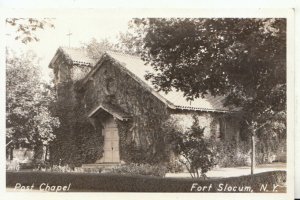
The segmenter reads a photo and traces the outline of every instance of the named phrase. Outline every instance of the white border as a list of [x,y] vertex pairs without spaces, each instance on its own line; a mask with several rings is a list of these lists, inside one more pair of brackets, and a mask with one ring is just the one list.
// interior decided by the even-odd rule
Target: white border
[[[288,174],[287,172],[288,181],[287,185],[288,191],[286,194],[279,194],[275,193],[271,194],[241,194],[205,193],[118,193],[66,193],[62,194],[48,193],[13,193],[3,191],[6,185],[2,181],[0,186],[1,192],[5,193],[5,199],[49,199],[58,198],[69,199],[67,198],[78,199],[88,198],[95,199],[113,199],[124,198],[124,197],[132,199],[151,199],[155,198],[168,199],[176,199],[189,198],[194,199],[198,198],[229,199],[237,199],[241,198],[248,199],[270,199],[274,200],[279,199],[294,199],[294,194],[293,180],[294,178],[294,96],[294,77],[295,73],[294,68],[294,21],[293,10],[289,9],[248,9],[244,8],[234,9],[179,9],[168,9],[107,9],[97,10],[93,9],[85,10],[80,10],[76,9],[68,10],[74,17],[88,12],[89,16],[97,15],[97,13],[107,12],[113,15],[137,17],[222,17],[286,17],[288,20],[288,57],[287,62],[288,88],[287,92],[288,98],[288,135],[288,143],[287,147],[288,153]],[[35,17],[63,17],[67,11],[61,8],[56,10],[42,9],[37,10],[33,9],[8,9],[4,10],[5,14],[1,17],[1,27],[4,26],[3,20],[3,16],[7,17],[24,17],[28,16]],[[1,75],[0,79],[1,83],[1,91],[5,91],[2,87],[5,85],[5,70],[3,74],[5,67],[1,67]],[[4,162],[1,162],[1,171],[5,173],[5,159],[3,152],[0,153]],[[1,92],[0,94],[2,109],[5,105],[5,92]],[[1,49],[0,56],[1,62],[1,66],[4,66],[4,54],[3,49]],[[5,130],[2,122],[0,131],[4,134]],[[1,120],[5,120],[3,116],[5,112],[5,110],[1,112]],[[4,147],[5,139],[1,138],[1,142]],[[5,150],[1,147],[1,151]],[[0,179],[4,181],[4,177]]]

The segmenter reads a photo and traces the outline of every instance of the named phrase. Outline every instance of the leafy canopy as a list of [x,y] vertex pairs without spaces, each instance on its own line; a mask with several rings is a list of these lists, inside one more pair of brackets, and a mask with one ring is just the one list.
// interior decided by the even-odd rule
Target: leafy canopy
[[14,144],[26,144],[32,147],[39,144],[47,144],[55,138],[55,135],[53,134],[54,128],[59,126],[59,120],[55,117],[53,117],[50,111],[50,105],[55,99],[51,86],[41,81],[37,57],[34,53],[30,52],[18,56],[12,53],[7,50],[6,65],[6,94],[7,98],[6,109],[6,119],[7,117],[6,126],[7,129],[6,134],[7,142],[13,141]]
[[183,91],[187,99],[199,98],[209,93],[213,95],[227,95],[225,105],[239,107],[246,113],[245,117],[254,124],[263,123],[276,116],[277,120],[285,121],[286,99],[286,19],[252,19],[230,18],[221,19],[217,18],[210,19],[192,18],[148,18],[146,19],[133,19],[131,29],[135,33],[132,37],[140,44],[139,53],[144,61],[151,64],[157,73],[147,73],[146,78],[150,79],[157,88],[166,92],[175,89]]

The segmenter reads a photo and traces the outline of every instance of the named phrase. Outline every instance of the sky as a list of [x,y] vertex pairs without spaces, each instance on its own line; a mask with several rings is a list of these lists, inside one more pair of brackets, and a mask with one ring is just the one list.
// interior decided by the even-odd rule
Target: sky
[[126,32],[128,23],[131,18],[129,17],[115,17],[103,15],[100,15],[94,16],[74,16],[58,17],[50,21],[54,24],[54,28],[46,27],[45,29],[34,32],[40,41],[24,44],[19,40],[14,39],[16,35],[15,28],[9,25],[6,25],[6,32],[5,34],[6,44],[9,48],[14,50],[18,54],[32,49],[40,59],[40,65],[43,79],[47,81],[49,80],[49,73],[53,72],[47,67],[59,46],[69,46],[69,39],[68,32],[73,33],[70,37],[70,47],[80,47],[84,43],[89,42],[92,38],[96,38],[97,40],[106,39],[113,42],[117,42],[117,37],[120,32]]
[[[137,16],[141,17],[146,16],[162,16],[167,17],[171,16],[184,17],[196,16],[198,17],[202,15],[207,16],[222,16],[218,10],[203,10],[200,12],[197,10],[187,12],[183,11],[177,12],[174,9],[173,12],[167,12],[162,10],[155,12],[149,9],[147,10],[137,9],[130,11],[125,11],[120,8],[116,9],[105,9],[83,9],[79,10],[73,9],[40,9],[31,11],[18,10],[12,9],[7,13],[7,17],[29,17],[38,18],[47,17],[54,18],[52,21],[55,27],[56,28],[48,28],[36,32],[37,37],[41,40],[38,42],[32,42],[26,45],[19,41],[14,39],[16,35],[15,30],[11,26],[5,25],[5,35],[6,45],[17,52],[24,52],[28,50],[32,50],[41,58],[40,62],[43,79],[49,80],[50,69],[48,69],[48,65],[59,46],[69,46],[69,37],[66,35],[70,32],[72,33],[70,40],[71,47],[79,47],[88,42],[94,37],[98,40],[105,39],[116,42],[116,38],[120,32],[126,32],[128,23],[132,18]],[[231,16],[248,15],[242,10],[237,10],[234,12],[228,9],[224,16]],[[249,17],[257,16],[258,11],[250,13]],[[81,1],[75,1],[78,3]],[[9,4],[9,2],[4,3]],[[263,12],[259,14],[264,14]]]

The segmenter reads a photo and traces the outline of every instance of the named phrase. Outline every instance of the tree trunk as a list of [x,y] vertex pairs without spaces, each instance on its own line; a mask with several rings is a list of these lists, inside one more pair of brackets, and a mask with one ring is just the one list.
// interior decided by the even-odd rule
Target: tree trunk
[[251,148],[252,148],[251,151],[252,151],[251,156],[251,175],[255,174],[254,173],[254,169],[256,164],[255,163],[255,133],[254,129],[252,129],[252,133],[251,142],[252,143]]

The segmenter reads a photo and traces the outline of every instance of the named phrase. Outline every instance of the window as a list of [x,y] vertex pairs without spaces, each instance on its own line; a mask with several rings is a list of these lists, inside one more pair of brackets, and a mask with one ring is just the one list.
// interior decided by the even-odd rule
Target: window
[[216,133],[215,136],[216,134],[216,138],[217,140],[221,140],[225,139],[226,126],[225,119],[221,118],[220,118],[218,119],[217,120],[215,126]]

